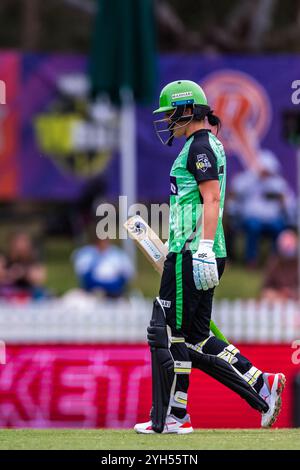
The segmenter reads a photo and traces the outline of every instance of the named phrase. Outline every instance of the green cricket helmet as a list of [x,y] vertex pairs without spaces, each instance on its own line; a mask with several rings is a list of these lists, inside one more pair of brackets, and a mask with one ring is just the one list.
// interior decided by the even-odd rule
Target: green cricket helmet
[[159,108],[153,111],[153,115],[162,112],[168,112],[174,110],[177,106],[197,104],[200,105],[207,105],[207,100],[204,92],[202,88],[196,83],[192,81],[186,80],[178,80],[180,81],[175,81],[168,84],[163,88],[160,94],[159,103]]
[[[197,83],[187,80],[179,80],[168,84],[161,90],[159,101],[159,108],[153,111],[153,114],[174,112],[167,118],[160,119],[154,121],[154,126],[158,137],[163,144],[171,145],[174,137],[173,132],[175,125],[178,127],[178,122],[182,123],[181,127],[185,126],[195,118],[199,119],[204,117],[210,109],[207,103],[207,99],[203,90]],[[192,111],[191,115],[183,116],[186,109],[188,109],[189,107]],[[170,133],[165,141],[161,135],[166,132]]]

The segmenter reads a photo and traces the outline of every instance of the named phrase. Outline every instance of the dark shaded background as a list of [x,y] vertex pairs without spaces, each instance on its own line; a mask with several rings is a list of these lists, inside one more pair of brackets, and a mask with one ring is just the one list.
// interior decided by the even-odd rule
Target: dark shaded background
[[[294,0],[175,0],[155,0],[160,51],[234,52],[300,52],[300,0]],[[61,52],[63,51],[88,52],[90,45],[90,35],[93,24],[96,0],[0,0],[0,44],[2,48],[16,48],[24,50]]]

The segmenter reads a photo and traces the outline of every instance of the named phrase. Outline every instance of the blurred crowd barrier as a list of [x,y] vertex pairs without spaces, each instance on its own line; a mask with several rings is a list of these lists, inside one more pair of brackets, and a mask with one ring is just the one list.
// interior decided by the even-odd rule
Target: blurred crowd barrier
[[[60,299],[47,300],[23,305],[1,302],[0,307],[0,334],[3,341],[16,344],[35,343],[146,343],[146,329],[150,319],[152,308],[152,301],[141,298],[132,298],[128,300],[106,300],[72,294]],[[296,339],[300,339],[300,321],[299,304],[294,301],[287,301],[277,302],[250,300],[222,300],[214,302],[213,319],[224,334],[231,342],[256,343],[291,343]]]

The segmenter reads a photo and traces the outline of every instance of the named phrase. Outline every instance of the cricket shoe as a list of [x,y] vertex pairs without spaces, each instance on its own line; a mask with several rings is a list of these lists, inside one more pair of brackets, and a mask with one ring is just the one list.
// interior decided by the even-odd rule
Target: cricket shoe
[[269,410],[262,414],[261,426],[264,428],[268,428],[272,426],[276,420],[280,412],[282,404],[281,396],[285,386],[286,380],[285,375],[281,373],[274,374],[270,373],[263,373],[264,384],[259,394],[266,401],[269,406]]
[[[173,415],[169,415],[167,416],[164,428],[163,433],[188,434],[193,432],[193,428],[190,421],[190,417],[188,414],[182,419],[177,418]],[[134,430],[138,433],[145,434],[153,434],[156,432],[152,428],[152,420],[144,423],[139,423],[134,426]]]

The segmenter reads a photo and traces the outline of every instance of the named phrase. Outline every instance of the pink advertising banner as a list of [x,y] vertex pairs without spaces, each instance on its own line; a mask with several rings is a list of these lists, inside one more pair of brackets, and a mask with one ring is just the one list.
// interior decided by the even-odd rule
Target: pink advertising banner
[[[0,427],[61,428],[132,428],[136,422],[148,419],[151,402],[151,379],[150,356],[148,347],[144,345],[59,345],[55,346],[43,345],[32,345],[16,346],[8,345],[7,350],[7,365],[0,365]],[[232,392],[211,378],[199,371],[193,369],[189,394],[189,408],[194,426],[198,428],[258,428],[260,424],[260,415]],[[293,351],[289,345],[238,345],[245,355],[251,358],[257,367],[272,372],[276,363],[276,370],[284,372],[287,377],[287,388],[285,392],[283,409],[277,423],[278,427],[292,427],[292,410],[293,404],[292,385],[294,376],[300,372],[300,365],[293,365],[291,358]]]

